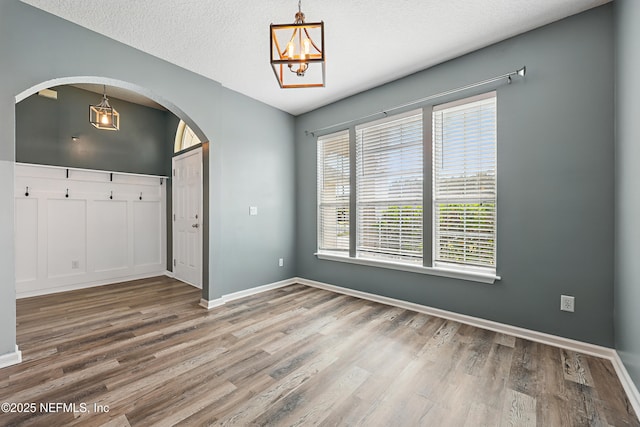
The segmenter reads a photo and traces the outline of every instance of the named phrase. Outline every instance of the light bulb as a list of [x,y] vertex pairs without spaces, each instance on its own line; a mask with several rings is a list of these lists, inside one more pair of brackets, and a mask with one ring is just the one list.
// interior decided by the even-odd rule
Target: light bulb
[[294,55],[294,46],[292,42],[289,42],[287,46],[287,55],[289,59],[293,59]]
[[310,40],[307,38],[305,38],[303,42],[304,52],[304,53],[308,55],[310,51]]
[[107,114],[103,114],[102,116],[101,123],[107,125],[105,124],[109,124],[109,118]]

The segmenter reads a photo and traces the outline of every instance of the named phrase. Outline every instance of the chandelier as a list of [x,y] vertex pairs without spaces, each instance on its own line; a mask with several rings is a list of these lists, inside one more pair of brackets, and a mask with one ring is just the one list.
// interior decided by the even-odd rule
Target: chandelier
[[114,108],[110,106],[106,93],[106,86],[103,86],[103,98],[99,104],[95,105],[90,105],[90,122],[95,128],[106,130],[119,130],[119,113]]
[[301,1],[298,0],[298,11],[295,15],[295,20],[293,24],[270,24],[271,52],[271,63],[275,75],[281,88],[292,88],[325,87],[324,22],[304,23],[305,16],[301,10]]

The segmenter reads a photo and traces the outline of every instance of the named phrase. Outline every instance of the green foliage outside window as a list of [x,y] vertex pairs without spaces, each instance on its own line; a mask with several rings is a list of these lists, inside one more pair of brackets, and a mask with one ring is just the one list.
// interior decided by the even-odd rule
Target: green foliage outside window
[[495,247],[494,231],[496,203],[439,203],[437,207],[439,234],[438,250],[440,260],[449,262],[462,263],[484,266],[492,266],[496,263],[494,259]]

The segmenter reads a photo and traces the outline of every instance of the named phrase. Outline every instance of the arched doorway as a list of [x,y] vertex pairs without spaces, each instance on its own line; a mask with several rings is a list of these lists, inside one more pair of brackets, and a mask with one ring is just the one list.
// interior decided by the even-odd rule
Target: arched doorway
[[[196,124],[178,107],[171,102],[166,100],[155,94],[151,91],[140,86],[126,82],[108,78],[98,77],[77,76],[73,77],[59,78],[43,82],[28,89],[22,92],[15,97],[16,105],[25,99],[41,90],[56,86],[76,84],[103,84],[111,86],[120,87],[135,92],[152,100],[163,106],[174,114],[180,119],[189,125],[189,128],[193,129],[194,134],[203,141],[205,141],[203,145],[207,145],[209,141]],[[208,212],[207,205],[203,203],[202,221],[204,225],[208,219]],[[202,242],[202,246],[208,245],[208,239],[205,234]],[[208,279],[204,276],[203,283]],[[172,247],[168,242],[167,247]],[[206,161],[203,167],[207,167]],[[14,147],[17,142],[14,140]],[[169,202],[167,205],[172,206]],[[167,218],[171,217],[168,214]],[[19,356],[17,349],[16,352]]]

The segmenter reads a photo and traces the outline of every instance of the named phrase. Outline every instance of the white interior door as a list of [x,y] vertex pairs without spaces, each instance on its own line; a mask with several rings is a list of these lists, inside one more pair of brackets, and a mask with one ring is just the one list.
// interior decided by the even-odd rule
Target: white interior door
[[176,278],[199,288],[202,288],[202,150],[199,148],[173,158],[172,164],[173,168],[172,200],[173,214],[173,256],[174,274]]

